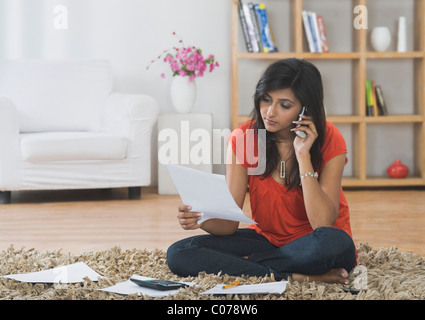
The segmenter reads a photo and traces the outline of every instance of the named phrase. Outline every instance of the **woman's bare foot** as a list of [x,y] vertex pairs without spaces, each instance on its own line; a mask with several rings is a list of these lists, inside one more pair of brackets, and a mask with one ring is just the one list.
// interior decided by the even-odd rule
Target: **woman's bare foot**
[[332,269],[328,272],[324,274],[318,275],[306,275],[295,273],[292,274],[292,280],[297,281],[301,282],[306,280],[311,281],[319,281],[327,283],[333,283],[348,284],[348,274],[346,270],[342,268],[335,268],[337,269]]

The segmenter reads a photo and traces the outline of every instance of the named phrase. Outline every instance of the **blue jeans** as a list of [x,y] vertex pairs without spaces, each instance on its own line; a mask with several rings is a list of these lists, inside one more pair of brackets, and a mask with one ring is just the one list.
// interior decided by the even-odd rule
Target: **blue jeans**
[[208,273],[216,274],[220,272],[234,276],[246,275],[251,276],[264,276],[274,274],[276,280],[285,280],[294,273],[309,275],[323,274],[334,268],[343,268],[349,273],[354,266],[356,261],[355,246],[351,238],[345,231],[330,227],[321,227],[316,229],[311,233],[301,237],[281,247],[275,246],[264,237],[251,229],[240,229],[233,234],[228,236],[200,235],[181,240],[170,246],[167,252],[167,262],[171,271],[180,276],[197,276],[199,272],[204,271]]

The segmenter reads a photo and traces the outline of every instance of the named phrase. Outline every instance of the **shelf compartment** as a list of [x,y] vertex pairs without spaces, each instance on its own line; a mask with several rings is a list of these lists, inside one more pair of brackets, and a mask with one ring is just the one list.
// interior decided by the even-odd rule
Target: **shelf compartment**
[[415,147],[419,137],[418,136],[422,124],[402,123],[368,123],[366,129],[366,164],[367,168],[366,173],[366,177],[380,177],[387,178],[387,168],[394,163],[395,160],[401,160],[409,169],[409,174],[407,178],[419,177],[421,174],[420,161],[415,151]]
[[[356,47],[353,47],[354,43],[353,22],[353,9],[355,2],[351,1],[323,0],[318,1],[314,0],[301,0],[303,10],[316,12],[317,15],[323,16],[325,27],[327,41],[329,49],[329,53],[342,53],[356,51]],[[304,53],[309,53],[309,46],[308,46],[305,34],[304,26],[302,26],[302,45]]]
[[[274,42],[279,51],[286,52],[296,51],[295,44],[295,40],[292,34],[294,27],[294,15],[292,14],[293,10],[293,6],[292,1],[282,1],[269,0],[265,1],[253,1],[253,3],[265,3],[266,6],[268,22],[272,30],[274,37]],[[246,48],[238,12],[238,0],[232,0],[233,11],[232,22],[235,29],[234,30],[237,41],[237,48],[239,52],[244,52],[248,53]],[[248,1],[243,0],[244,3],[248,3]],[[292,41],[288,41],[288,39],[292,39]]]
[[421,108],[418,103],[416,97],[418,93],[415,90],[415,59],[399,59],[395,60],[389,59],[372,59],[367,61],[366,66],[366,79],[375,81],[375,86],[381,86],[386,106],[390,116],[396,115],[417,114],[421,114]]
[[321,74],[323,84],[324,96],[324,104],[326,109],[326,113],[338,116],[342,116],[359,115],[358,111],[356,94],[354,92],[357,85],[353,78],[357,69],[356,67],[358,60],[333,59],[331,60],[313,60],[312,63],[317,67]]
[[391,35],[391,43],[388,51],[396,51],[397,47],[398,20],[400,16],[406,17],[406,35],[407,51],[413,51],[420,50],[415,43],[415,39],[420,36],[417,27],[419,21],[416,21],[417,4],[422,0],[405,0],[401,1],[397,0],[374,0],[372,1],[367,1],[368,17],[367,47],[367,51],[371,53],[375,53],[370,42],[370,35],[374,27],[383,26],[389,28]]

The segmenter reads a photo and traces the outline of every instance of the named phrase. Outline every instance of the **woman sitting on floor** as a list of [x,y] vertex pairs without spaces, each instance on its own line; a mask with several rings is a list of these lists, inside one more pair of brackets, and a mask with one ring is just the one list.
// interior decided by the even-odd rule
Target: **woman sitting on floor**
[[[356,263],[356,249],[352,240],[348,206],[341,187],[342,174],[346,161],[346,145],[343,137],[334,125],[326,121],[323,100],[323,87],[320,73],[314,65],[304,60],[292,58],[275,62],[268,67],[257,84],[254,100],[255,107],[252,120],[245,123],[232,133],[229,140],[229,155],[233,159],[226,164],[226,181],[236,203],[242,208],[245,199],[247,184],[249,188],[252,218],[257,224],[239,230],[239,222],[216,219],[211,219],[198,224],[201,214],[191,211],[190,203],[178,207],[178,220],[183,229],[190,230],[201,228],[209,234],[187,238],[174,243],[167,251],[168,265],[173,272],[182,276],[196,276],[200,271],[233,275],[265,276],[273,274],[276,280],[291,278],[296,281],[310,280],[346,284],[349,273]],[[253,130],[257,135],[262,130],[266,130],[266,144],[265,171],[260,174],[250,174],[250,164],[247,160],[247,146],[240,155],[237,148],[238,134],[242,133],[246,139],[247,130]],[[298,122],[299,115],[305,105],[307,111]],[[258,142],[255,138],[254,149],[258,151]]]

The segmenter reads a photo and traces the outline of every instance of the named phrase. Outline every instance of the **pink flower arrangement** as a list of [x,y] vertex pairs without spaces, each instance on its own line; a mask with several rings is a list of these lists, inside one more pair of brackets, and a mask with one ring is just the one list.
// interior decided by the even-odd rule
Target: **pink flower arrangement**
[[[215,60],[215,56],[211,54],[205,59],[202,53],[202,50],[193,46],[184,46],[179,48],[175,47],[164,51],[162,55],[158,56],[158,60],[165,54],[163,61],[169,64],[172,72],[172,76],[176,76],[189,77],[189,82],[193,81],[197,77],[202,77],[206,71],[212,72],[215,68],[220,66]],[[163,72],[160,77],[165,78],[165,74]],[[178,43],[184,43],[181,39]],[[151,60],[151,64],[155,62],[155,60]],[[173,36],[177,36],[174,32]],[[147,69],[149,69],[148,65]]]

